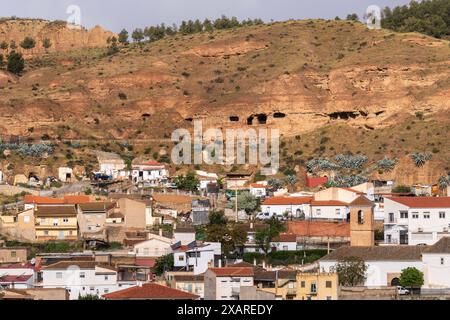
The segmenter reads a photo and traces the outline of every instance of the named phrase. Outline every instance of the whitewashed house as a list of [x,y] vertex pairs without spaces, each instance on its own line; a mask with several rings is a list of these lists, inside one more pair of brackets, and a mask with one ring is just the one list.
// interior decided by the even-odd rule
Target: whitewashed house
[[149,234],[148,239],[141,242],[135,244],[133,248],[133,252],[138,257],[159,257],[167,255],[173,252],[171,246],[173,242],[170,238],[163,237],[161,233],[160,235]]
[[271,242],[270,246],[272,251],[297,251],[297,235],[288,233],[285,233],[281,234]]
[[110,266],[99,266],[97,262],[93,261],[63,261],[44,267],[41,271],[41,281],[38,286],[44,288],[65,288],[69,291],[70,300],[76,300],[80,297],[91,295],[98,296],[127,288],[123,286],[121,288],[118,283],[118,274],[116,269]]
[[226,267],[224,268],[210,268],[206,271],[204,279],[205,287],[205,291],[204,295],[205,300],[239,300],[239,298],[241,287],[250,287],[254,285],[254,269],[251,267]]
[[313,200],[312,199],[310,209],[310,213],[307,217],[312,220],[340,221],[347,221],[349,218],[350,211],[349,207],[349,203],[344,202],[336,200],[321,201]]
[[197,170],[196,173],[197,178],[200,182],[200,184],[199,189],[203,191],[203,190],[207,190],[208,185],[211,184],[216,184],[219,178],[217,174],[215,173],[210,173],[203,171]]
[[222,250],[221,243],[217,243],[207,242],[200,244],[194,242],[186,246],[179,243],[172,246],[172,249],[174,253],[174,267],[180,271],[193,271],[194,276],[195,275],[203,274],[210,266],[221,267],[222,265]]
[[424,288],[450,288],[450,237],[444,237],[435,244],[423,252],[422,257],[423,262],[425,265],[425,269],[424,271],[425,275],[425,279]]
[[58,170],[58,177],[60,181],[65,182],[69,182],[73,181],[74,178],[73,173],[73,169],[68,167],[59,167]]
[[340,260],[350,257],[358,257],[364,260],[367,266],[366,279],[363,285],[369,287],[378,287],[398,285],[401,271],[409,267],[414,267],[423,272],[425,268],[422,259],[422,253],[426,248],[422,246],[376,246],[372,247],[341,247],[319,260],[319,267],[322,272],[334,272],[336,266]]
[[386,197],[384,202],[385,208],[385,243],[390,244],[420,245],[421,244],[432,245],[438,241],[443,237],[450,236],[450,197]]
[[286,214],[297,218],[304,217],[308,215],[310,211],[310,203],[312,199],[311,197],[274,197],[264,201],[261,206],[261,210],[263,214],[267,213],[271,215],[275,215],[280,217]]
[[113,153],[97,151],[97,158],[99,165],[100,169],[99,173],[113,177],[113,179],[117,179],[121,173],[126,167],[125,161],[117,154]]
[[258,198],[265,198],[267,195],[267,190],[268,186],[266,184],[258,183],[252,183],[254,184],[250,184],[250,193],[254,196]]
[[33,265],[23,264],[23,265],[19,264],[15,265],[8,265],[0,266],[0,288],[23,289],[31,288],[34,286],[35,278],[35,271]]
[[148,183],[154,186],[158,186],[163,183],[167,183],[168,175],[168,171],[165,165],[151,160],[144,160],[136,159],[132,164],[132,171],[131,175],[133,180],[135,183],[144,182]]

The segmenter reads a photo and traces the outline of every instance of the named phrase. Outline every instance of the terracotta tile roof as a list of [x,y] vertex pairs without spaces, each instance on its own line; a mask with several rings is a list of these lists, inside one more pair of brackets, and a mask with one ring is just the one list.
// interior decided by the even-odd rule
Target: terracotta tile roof
[[200,197],[193,197],[182,195],[173,195],[167,194],[163,195],[159,194],[157,195],[153,195],[153,198],[155,202],[160,203],[168,203],[187,204],[192,205],[192,201],[198,199],[203,199]]
[[115,203],[111,202],[90,202],[92,203],[88,203],[80,204],[80,209],[83,211],[106,211],[111,209],[115,207]]
[[223,268],[210,268],[209,270],[213,272],[217,277],[250,277],[254,276],[254,269],[251,267],[225,267]]
[[450,236],[446,236],[440,239],[440,240],[430,247],[426,249],[424,253],[428,253],[433,254],[433,253],[444,254],[449,254],[450,252]]
[[249,187],[256,188],[262,188],[267,189],[268,187],[268,186],[261,184],[254,183],[249,185],[251,186]]
[[311,206],[348,206],[348,203],[340,201],[334,200],[321,201],[317,201],[313,200],[312,202],[311,200]]
[[36,217],[55,217],[76,216],[77,212],[74,205],[67,206],[65,205],[55,205],[49,206],[43,205],[39,205],[37,208],[35,213]]
[[308,221],[291,221],[287,223],[288,233],[292,233],[298,236],[303,237],[350,237],[350,225],[347,223],[334,223],[330,222]]
[[341,247],[321,259],[321,261],[337,261],[349,257],[358,257],[366,261],[421,261],[421,255],[427,248],[423,246],[391,246],[357,247],[345,246],[347,247]]
[[0,283],[8,283],[27,282],[31,277],[32,279],[32,275],[7,275],[1,276],[0,274]]
[[311,202],[313,198],[311,197],[276,197],[265,200],[262,205],[296,205],[307,204]]
[[139,266],[143,266],[152,268],[154,267],[156,263],[156,259],[148,258],[136,258],[136,265]]
[[277,238],[273,239],[272,243],[273,242],[296,242],[297,240],[297,235],[292,233],[282,233],[284,234],[280,234]]
[[92,261],[62,261],[43,267],[43,270],[65,270],[73,266],[79,267],[81,269],[95,269],[95,268],[98,264],[98,262]]
[[156,284],[152,283],[148,283],[141,286],[137,286],[133,287],[123,290],[103,295],[103,298],[110,300],[177,300],[197,300],[199,296],[186,292],[179,290]]
[[63,198],[57,198],[45,197],[29,195],[24,196],[24,203],[27,204],[77,204],[86,203],[90,202],[90,198],[87,196],[66,196]]
[[25,195],[24,199],[24,203],[27,204],[64,204],[64,200],[63,199],[59,199],[47,197],[43,197],[30,195]]
[[450,208],[450,197],[389,197],[388,199],[412,208]]

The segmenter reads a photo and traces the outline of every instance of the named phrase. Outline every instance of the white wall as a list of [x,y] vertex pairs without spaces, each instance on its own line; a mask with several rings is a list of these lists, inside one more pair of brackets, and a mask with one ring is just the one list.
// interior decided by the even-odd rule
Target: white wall
[[[346,206],[311,206],[311,218],[314,219],[318,220],[322,219],[327,220],[337,220],[346,221],[347,217],[347,214],[350,212],[348,207]],[[337,211],[339,211],[339,214],[337,214]]]
[[236,300],[233,296],[233,292],[238,294],[242,286],[253,286],[254,282],[252,277],[233,277],[235,278],[227,277],[216,277],[216,300]]
[[[423,244],[432,245],[442,238],[442,236],[449,235],[450,237],[450,233],[445,233],[444,231],[446,227],[450,231],[450,208],[422,208],[418,209],[414,208],[410,208],[402,204],[396,202],[388,198],[385,198],[385,241],[387,242],[388,235],[391,235],[393,239],[399,239],[399,230],[408,230],[409,245],[414,245]],[[399,211],[408,211],[408,217],[402,219]],[[390,213],[394,213],[394,223],[389,223],[390,219]],[[441,212],[446,214],[444,218],[439,217]],[[430,219],[425,218],[426,214],[430,216]],[[418,232],[420,227],[423,232]],[[418,219],[414,217],[418,215]]]
[[158,239],[151,239],[146,241],[139,243],[134,246],[134,250],[135,254],[139,257],[159,257],[164,256],[171,253],[172,251],[171,247],[171,243],[169,242],[162,241]]
[[[426,266],[425,269],[425,281],[424,288],[450,288],[450,254],[436,254],[424,253],[422,259]],[[441,263],[441,259],[443,259],[443,264]]]
[[[125,289],[124,287],[119,287],[117,283],[117,274],[111,275],[96,275],[94,269],[86,269],[72,268],[74,269],[62,270],[42,270],[42,288],[65,288],[70,290],[70,300],[77,300],[79,296],[92,295],[96,295],[100,296],[106,293],[109,293],[120,290]],[[84,273],[84,279],[82,276]]]
[[[414,267],[423,272],[425,268],[422,261],[366,261],[366,265],[368,266],[366,283],[364,285],[369,287],[382,286],[388,286],[388,273],[396,273],[400,274],[403,270],[409,267]],[[325,270],[323,271],[328,272],[337,265],[337,261],[319,261],[320,270]]]
[[297,242],[271,242],[271,248],[276,248],[277,251],[297,251]]
[[297,210],[303,211],[306,217],[308,217],[310,213],[310,208],[309,204],[303,204],[299,205],[261,205],[261,212],[275,214],[279,216],[283,216],[285,212],[287,212],[292,213],[296,218]]

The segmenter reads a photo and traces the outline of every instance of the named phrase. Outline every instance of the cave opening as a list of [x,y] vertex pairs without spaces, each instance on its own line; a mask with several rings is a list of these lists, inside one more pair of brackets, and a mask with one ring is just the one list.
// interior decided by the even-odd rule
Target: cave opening
[[239,122],[239,120],[240,120],[238,116],[230,116],[229,118],[230,122]]
[[274,114],[274,118],[279,119],[285,118],[286,116],[286,114],[285,113],[277,112],[275,113]]
[[259,114],[258,116],[257,114],[258,123],[261,124],[266,124],[267,122],[267,115],[265,114]]
[[339,119],[343,120],[356,119],[358,116],[359,115],[354,113],[356,112],[337,112],[329,114],[329,117],[334,120],[338,120]]
[[193,118],[186,118],[185,121],[189,122],[193,122]]
[[144,114],[142,114],[142,118],[145,122],[146,121],[150,118],[150,114],[146,113]]
[[255,117],[251,116],[247,118],[247,125],[253,125],[253,122],[254,118]]

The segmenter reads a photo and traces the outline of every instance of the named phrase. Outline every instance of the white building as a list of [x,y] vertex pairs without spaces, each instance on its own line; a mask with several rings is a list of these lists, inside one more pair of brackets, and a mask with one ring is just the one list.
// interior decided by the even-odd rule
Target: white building
[[424,288],[450,288],[450,237],[444,237],[431,247],[425,250],[422,255],[422,259],[425,266],[425,281]]
[[297,251],[297,237],[295,234],[283,233],[284,234],[280,234],[277,238],[272,241],[270,246],[272,250],[281,251]]
[[390,197],[385,197],[385,242],[389,244],[402,244],[417,245],[421,244],[432,245],[445,236],[450,236],[450,197]]
[[310,203],[312,199],[311,197],[274,197],[264,201],[261,206],[262,213],[268,213],[271,215],[275,215],[280,217],[286,214],[299,218],[303,216],[304,218],[310,211]]
[[226,267],[224,268],[210,268],[206,271],[204,280],[205,282],[205,300],[238,300],[239,298],[241,287],[252,286],[254,285],[254,270],[250,267]]
[[159,257],[167,255],[173,252],[171,246],[173,241],[169,238],[164,237],[161,235],[157,235],[149,234],[148,239],[138,243],[134,245],[133,250],[137,257]]
[[194,275],[198,275],[203,273],[211,266],[221,267],[222,261],[222,252],[221,243],[216,243],[206,242],[200,245],[193,243],[187,246],[176,245],[172,246],[174,253],[174,267],[180,271],[193,271]]
[[187,245],[192,243],[196,241],[196,233],[194,229],[190,228],[179,228],[175,226],[174,230],[173,231],[173,243],[181,242],[179,243],[182,245]]
[[3,173],[0,169],[0,183],[3,183]]
[[311,206],[310,215],[306,217],[312,220],[348,221],[350,212],[349,203],[342,202],[337,200],[319,201],[313,200],[311,202]]
[[71,182],[74,177],[73,174],[73,170],[72,168],[64,167],[59,167],[58,172],[58,177],[60,181],[65,182]]
[[116,180],[119,176],[119,172],[123,171],[126,167],[125,162],[118,154],[105,152],[97,152],[97,157],[99,164],[100,169],[100,173],[110,176],[112,176]]
[[258,198],[263,198],[267,196],[267,185],[259,183],[252,183],[254,184],[250,184],[250,193],[254,196]]
[[35,276],[35,271],[33,266],[24,264],[24,265],[17,264],[17,265],[4,266],[0,266],[0,288],[23,289],[31,288],[34,286]]
[[117,270],[109,266],[99,266],[97,262],[91,261],[63,261],[44,267],[41,272],[42,280],[38,286],[44,288],[67,288],[71,300],[76,300],[80,297],[88,295],[100,296],[109,293],[127,288],[118,284]]
[[364,260],[367,266],[366,279],[364,286],[371,287],[378,287],[398,285],[401,271],[409,267],[414,267],[423,272],[425,268],[421,258],[421,254],[425,249],[425,247],[419,246],[376,246],[374,247],[342,247],[336,250],[319,260],[319,267],[321,271],[327,272],[334,271],[336,266],[340,260],[350,257],[358,257]]
[[325,271],[333,271],[339,260],[348,257],[358,257],[364,260],[368,268],[364,285],[370,287],[394,286],[399,284],[400,275],[404,269],[412,267],[416,268],[424,274],[424,283],[423,288],[430,289],[450,289],[450,237],[443,237],[438,242],[431,246],[389,246],[367,247],[342,247],[319,260],[319,269]]
[[199,190],[206,190],[208,185],[217,183],[218,179],[219,179],[217,174],[215,173],[210,173],[203,171],[197,170],[196,173],[197,178],[200,182]]
[[162,183],[166,183],[168,176],[168,172],[164,164],[159,163],[155,161],[137,161],[133,162],[132,169],[132,177],[133,181],[137,183],[142,182],[146,182],[152,184],[150,185],[158,186]]

